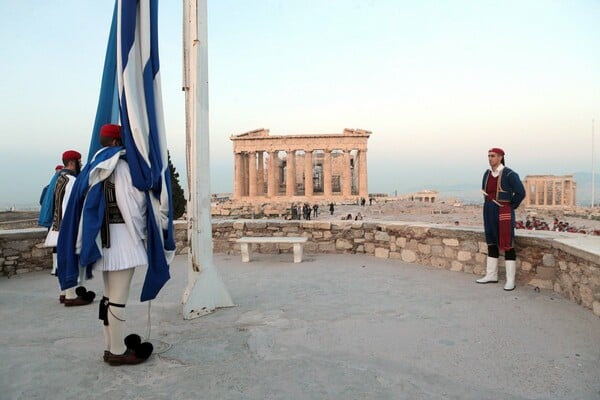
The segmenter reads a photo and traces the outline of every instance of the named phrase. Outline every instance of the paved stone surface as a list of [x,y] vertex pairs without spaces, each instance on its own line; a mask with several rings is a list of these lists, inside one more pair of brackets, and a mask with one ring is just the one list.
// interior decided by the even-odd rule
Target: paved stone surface
[[[475,276],[365,256],[307,254],[304,263],[292,264],[288,254],[275,255],[257,254],[251,263],[242,264],[239,256],[215,255],[215,261],[237,306],[190,321],[182,320],[180,300],[187,277],[187,256],[178,256],[172,267],[172,279],[151,306],[151,338],[159,352],[142,365],[111,367],[102,361],[103,341],[96,300],[92,306],[66,308],[58,304],[56,279],[45,272],[27,274],[0,281],[0,399],[458,399],[600,399],[600,317],[550,291],[537,292],[526,286],[506,293],[501,284],[475,285]],[[138,270],[135,276],[126,313],[129,330],[146,336],[148,305],[138,301],[144,271]],[[101,295],[101,276],[87,285]]]

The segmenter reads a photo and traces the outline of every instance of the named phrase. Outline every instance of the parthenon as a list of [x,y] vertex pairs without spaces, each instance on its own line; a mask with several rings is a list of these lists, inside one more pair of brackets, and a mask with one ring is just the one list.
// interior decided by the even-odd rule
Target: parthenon
[[559,176],[549,175],[527,175],[523,182],[526,189],[526,197],[523,203],[526,207],[553,208],[560,209],[558,208],[574,207],[576,204],[576,183],[572,175]]
[[344,129],[343,134],[291,135],[283,135],[271,136],[268,129],[258,129],[252,131],[232,136],[234,158],[234,185],[233,200],[256,201],[282,201],[293,200],[297,201],[318,199],[327,200],[348,200],[368,197],[367,174],[367,141],[372,132],[359,129]]

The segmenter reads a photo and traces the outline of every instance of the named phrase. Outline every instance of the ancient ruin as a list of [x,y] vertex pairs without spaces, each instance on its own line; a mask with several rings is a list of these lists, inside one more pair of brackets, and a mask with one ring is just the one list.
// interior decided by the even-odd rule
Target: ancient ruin
[[275,201],[279,202],[294,201],[342,201],[368,198],[367,167],[367,141],[372,132],[359,129],[344,129],[342,134],[296,135],[283,135],[271,136],[268,129],[258,129],[248,132],[231,136],[234,149],[234,185],[233,200],[254,202]]
[[523,203],[524,206],[538,208],[554,208],[558,209],[575,207],[576,203],[576,183],[572,175],[557,176],[553,175],[527,175],[523,181],[526,191],[526,197]]

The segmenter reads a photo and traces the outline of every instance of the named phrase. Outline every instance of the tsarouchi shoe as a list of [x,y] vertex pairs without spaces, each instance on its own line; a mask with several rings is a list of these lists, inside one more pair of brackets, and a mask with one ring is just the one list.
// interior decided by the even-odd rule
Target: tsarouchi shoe
[[64,304],[65,302],[66,296],[64,295],[59,295],[59,302],[60,304]]
[[88,305],[92,303],[93,302],[89,300],[82,297],[78,297],[74,299],[65,299],[64,304],[65,307],[81,306]]

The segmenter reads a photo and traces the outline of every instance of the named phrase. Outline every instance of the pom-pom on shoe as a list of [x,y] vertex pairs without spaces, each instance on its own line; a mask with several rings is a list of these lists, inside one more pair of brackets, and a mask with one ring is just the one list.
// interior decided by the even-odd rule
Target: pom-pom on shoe
[[138,344],[134,349],[127,349],[124,354],[120,355],[115,355],[109,352],[107,357],[107,361],[111,366],[128,365],[134,365],[139,364],[147,360],[151,354],[153,350],[153,345],[149,342],[145,342]]
[[74,299],[65,299],[64,304],[66,307],[87,305],[92,303],[96,295],[94,291],[88,291],[85,287],[81,286],[77,287],[75,291],[78,297]]
[[82,297],[85,300],[90,302],[91,304],[95,298],[96,294],[92,291],[88,291],[85,287],[81,286],[80,286],[76,288],[76,293],[78,297]]
[[141,337],[139,335],[135,334],[131,334],[126,337],[125,336],[124,342],[128,350],[129,349],[134,349],[142,343]]

